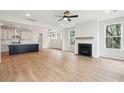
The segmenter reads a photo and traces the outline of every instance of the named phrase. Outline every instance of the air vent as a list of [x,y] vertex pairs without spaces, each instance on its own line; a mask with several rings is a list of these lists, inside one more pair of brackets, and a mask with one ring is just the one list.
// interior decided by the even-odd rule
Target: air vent
[[29,21],[36,22],[38,20],[30,18],[25,18]]

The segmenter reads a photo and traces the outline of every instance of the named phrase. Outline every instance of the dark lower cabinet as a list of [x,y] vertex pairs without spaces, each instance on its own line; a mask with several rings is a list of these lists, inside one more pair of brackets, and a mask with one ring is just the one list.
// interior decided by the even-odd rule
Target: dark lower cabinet
[[39,44],[20,44],[18,45],[9,45],[9,55],[12,55],[24,53],[34,52],[38,52],[39,50]]

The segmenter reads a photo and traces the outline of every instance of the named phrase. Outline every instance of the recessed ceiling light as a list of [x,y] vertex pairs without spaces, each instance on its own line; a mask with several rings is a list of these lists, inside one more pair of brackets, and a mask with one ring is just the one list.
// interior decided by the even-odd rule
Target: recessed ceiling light
[[29,17],[31,15],[28,13],[26,13],[26,16]]
[[110,10],[106,10],[105,13],[110,13]]

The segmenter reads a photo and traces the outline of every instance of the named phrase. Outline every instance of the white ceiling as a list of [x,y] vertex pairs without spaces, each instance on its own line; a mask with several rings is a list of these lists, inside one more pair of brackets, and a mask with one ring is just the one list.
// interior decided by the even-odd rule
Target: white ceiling
[[26,29],[30,31],[45,31],[49,29],[47,29],[42,27],[30,25],[19,23],[7,21],[2,21],[2,24],[6,26],[20,29]]
[[124,12],[123,10],[119,10],[116,12],[110,11],[110,13],[105,13],[105,10],[73,10],[71,11],[70,9],[71,14],[77,14],[80,16],[77,18],[73,18],[71,22],[59,21],[57,20],[60,19],[54,16],[57,15],[63,15],[64,10],[0,10],[0,15],[3,16],[11,17],[15,18],[22,19],[25,21],[28,21],[24,19],[27,18],[26,15],[26,13],[30,13],[30,17],[28,17],[34,19],[38,20],[34,23],[44,23],[50,25],[54,27],[58,27],[62,25],[59,24],[64,24],[63,27],[73,26],[74,25],[81,22],[84,22],[97,19],[99,20],[103,20],[107,19],[112,18],[123,16],[124,16]]

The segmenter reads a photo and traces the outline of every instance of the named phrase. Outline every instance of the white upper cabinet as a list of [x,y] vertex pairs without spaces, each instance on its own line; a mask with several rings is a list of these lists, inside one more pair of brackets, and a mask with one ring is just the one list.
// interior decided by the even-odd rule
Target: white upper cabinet
[[2,40],[6,40],[7,38],[7,34],[8,34],[6,29],[1,29],[1,38]]
[[16,31],[17,35],[21,37],[21,32],[23,31],[18,30]]
[[32,36],[32,32],[31,31],[27,31],[27,39],[30,40]]
[[1,38],[3,41],[4,37],[4,31],[5,30],[1,29]]
[[6,37],[10,40],[11,38],[12,40],[12,38],[15,34],[14,28],[13,30],[9,30],[7,31],[8,35],[7,33],[8,37]]
[[26,30],[18,30],[20,29],[15,30],[15,28],[14,28],[3,26],[1,29],[1,39],[4,40],[11,40],[13,36],[17,35],[21,37],[22,40],[30,40],[32,36],[32,31]]
[[21,39],[24,40],[30,40],[31,38],[32,32],[30,31],[21,31]]
[[21,31],[21,39],[24,40],[26,39],[26,31]]

